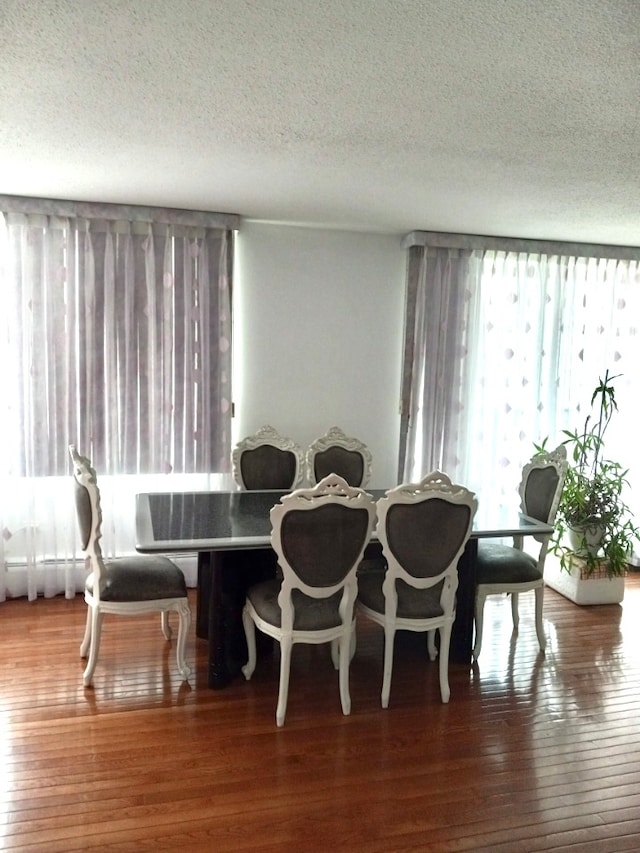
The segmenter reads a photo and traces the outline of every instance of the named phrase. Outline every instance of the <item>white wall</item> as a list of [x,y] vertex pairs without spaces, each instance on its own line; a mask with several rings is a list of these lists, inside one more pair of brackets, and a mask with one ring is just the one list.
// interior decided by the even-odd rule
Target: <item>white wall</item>
[[234,285],[234,399],[235,405],[234,442],[268,423],[304,447],[334,424],[365,442],[373,454],[373,471],[370,487],[388,487],[397,483],[397,466],[406,251],[401,248],[401,237],[245,222],[238,233]]

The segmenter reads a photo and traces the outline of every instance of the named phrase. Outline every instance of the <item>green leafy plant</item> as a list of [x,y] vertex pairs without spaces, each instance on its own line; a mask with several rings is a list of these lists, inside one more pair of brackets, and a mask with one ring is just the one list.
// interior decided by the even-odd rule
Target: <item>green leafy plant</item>
[[[563,431],[570,461],[560,502],[550,548],[560,559],[561,567],[568,571],[573,554],[577,554],[585,562],[586,574],[592,574],[596,568],[604,567],[609,577],[622,575],[627,568],[634,544],[640,535],[631,518],[630,510],[624,499],[628,471],[619,463],[606,458],[604,444],[605,434],[613,416],[618,410],[615,394],[614,382],[620,375],[612,376],[606,371],[604,378],[600,378],[591,398],[591,410],[581,429]],[[570,536],[572,540],[571,548],[567,549],[566,540]],[[544,443],[537,450],[544,450]]]

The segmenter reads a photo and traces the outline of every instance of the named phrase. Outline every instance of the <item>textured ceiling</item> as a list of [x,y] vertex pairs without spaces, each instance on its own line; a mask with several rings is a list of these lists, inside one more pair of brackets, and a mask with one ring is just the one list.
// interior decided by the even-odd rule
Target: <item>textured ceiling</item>
[[419,229],[640,245],[640,0],[0,0],[0,193],[181,207],[236,213],[251,219],[398,233]]

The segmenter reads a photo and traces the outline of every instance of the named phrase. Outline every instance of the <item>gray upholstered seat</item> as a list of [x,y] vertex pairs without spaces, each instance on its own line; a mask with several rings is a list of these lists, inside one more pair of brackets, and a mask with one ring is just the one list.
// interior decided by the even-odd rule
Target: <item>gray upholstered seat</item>
[[351,487],[338,475],[329,475],[312,489],[300,489],[285,496],[271,510],[272,535],[271,540],[283,577],[266,581],[249,588],[243,613],[243,618],[248,650],[248,662],[242,669],[246,678],[250,680],[256,665],[255,627],[279,641],[281,657],[279,694],[276,715],[277,726],[283,725],[286,713],[291,652],[294,643],[331,643],[332,660],[339,671],[340,694],[343,713],[350,714],[348,679],[351,642],[355,625],[353,612],[357,591],[356,571],[375,522],[375,505],[371,497],[360,489]]
[[[294,611],[293,629],[301,631],[318,631],[338,627],[341,623],[339,607],[342,596],[340,592],[325,599],[315,599],[305,595],[295,588],[292,592],[292,600]],[[278,600],[282,585],[281,580],[273,578],[260,583],[249,589],[247,597],[259,618],[278,628],[282,626],[282,612]]]
[[[535,604],[536,628],[540,649],[544,651],[546,644],[543,627],[544,567],[550,536],[538,534],[534,536],[538,544],[536,556],[523,550],[523,537],[514,537],[513,546],[501,543],[483,540],[479,542],[476,567],[477,573],[477,584],[475,600],[475,637],[473,653],[475,658],[479,657],[482,645],[484,604],[487,596],[493,594],[507,594],[511,596],[512,621],[516,631],[519,623],[518,597],[521,592],[535,590]],[[521,499],[521,510],[526,515],[549,524],[553,523],[562,492],[567,466],[565,446],[561,445],[552,452],[534,455],[523,469],[519,491]]]
[[399,630],[426,632],[429,657],[436,659],[435,630],[440,632],[439,676],[442,702],[449,701],[448,662],[451,631],[455,615],[455,597],[458,584],[457,565],[470,534],[477,503],[473,493],[462,486],[452,483],[446,475],[436,470],[418,483],[401,485],[389,491],[377,504],[377,532],[387,564],[386,572],[373,571],[360,573],[358,580],[358,608],[385,629],[383,682],[381,696],[382,708],[388,707],[392,674],[395,633]]
[[[104,568],[100,575],[100,601],[125,602],[183,597],[187,595],[186,583],[183,572],[168,558],[158,555],[128,556],[104,561]],[[86,579],[85,589],[93,595],[95,575],[91,573]]]
[[366,486],[371,476],[372,460],[371,454],[366,445],[358,439],[347,436],[338,426],[332,426],[325,435],[312,442],[306,453],[307,480],[311,483],[317,483],[324,477],[332,473],[338,474],[352,486],[362,487]]
[[151,612],[160,612],[162,632],[168,641],[172,636],[167,617],[169,611],[178,612],[179,626],[176,654],[178,667],[181,677],[186,680],[191,672],[185,661],[185,646],[191,615],[184,575],[180,568],[167,558],[160,555],[134,555],[108,560],[103,559],[100,545],[102,514],[96,474],[88,459],[78,453],[73,444],[69,448],[74,471],[76,505],[82,548],[86,556],[90,571],[85,582],[85,600],[88,606],[85,631],[81,646],[81,658],[89,657],[83,676],[84,686],[91,686],[99,651],[102,621],[105,613],[120,615],[138,615]]
[[535,557],[528,553],[499,543],[485,542],[478,543],[477,578],[482,584],[503,584],[536,582],[542,577],[542,573]]
[[[428,619],[441,617],[444,613],[440,600],[441,591],[439,587],[427,589],[420,595],[416,595],[416,589],[398,578],[396,583],[397,597],[397,617],[403,619]],[[383,590],[384,572],[373,571],[359,575],[358,586],[359,602],[378,613],[383,614],[385,610],[385,598]]]
[[234,478],[240,487],[246,490],[277,490],[284,491],[292,489],[299,485],[304,474],[302,449],[290,439],[280,435],[271,425],[265,425],[254,434],[245,438],[237,444],[232,453],[232,465]]

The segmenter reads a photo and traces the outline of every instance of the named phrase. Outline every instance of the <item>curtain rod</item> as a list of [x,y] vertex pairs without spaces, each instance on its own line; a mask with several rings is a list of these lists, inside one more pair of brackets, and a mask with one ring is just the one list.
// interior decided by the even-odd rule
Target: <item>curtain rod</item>
[[195,211],[174,208],[77,201],[57,199],[46,199],[0,194],[0,211],[25,214],[35,214],[65,217],[77,216],[90,219],[122,220],[148,222],[160,222],[175,225],[222,228],[236,230],[240,229],[241,217],[235,214]]
[[581,257],[591,257],[620,260],[640,260],[640,247],[590,244],[575,242],[564,242],[501,237],[426,231],[412,231],[402,239],[402,248],[410,248],[416,246],[425,246],[441,248],[450,248],[537,253]]

